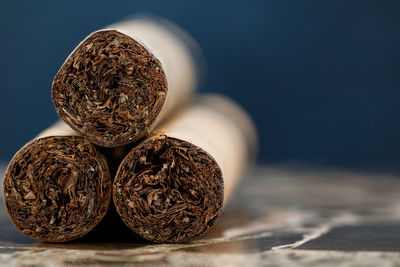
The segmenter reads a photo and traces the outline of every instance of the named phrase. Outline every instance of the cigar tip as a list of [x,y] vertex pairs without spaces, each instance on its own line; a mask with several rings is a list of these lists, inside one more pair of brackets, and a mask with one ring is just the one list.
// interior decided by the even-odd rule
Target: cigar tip
[[70,55],[55,76],[51,89],[52,98],[56,111],[61,118],[76,131],[97,145],[107,147],[115,147],[131,143],[142,137],[151,126],[160,112],[166,98],[167,86],[167,80],[161,63],[147,48],[138,41],[116,30],[101,30],[90,35]]
[[125,224],[137,234],[150,241],[158,243],[179,243],[188,241],[203,235],[215,222],[222,210],[223,194],[223,184],[221,171],[215,160],[206,152],[200,148],[188,142],[174,138],[161,135],[151,138],[133,149],[127,156],[121,164],[114,181],[113,197],[116,208]]
[[[104,216],[108,208],[111,196],[111,180],[105,158],[97,152],[96,147],[84,138],[76,136],[50,136],[33,140],[18,151],[11,161],[7,169],[4,180],[4,197],[7,211],[13,223],[22,233],[39,240],[51,242],[62,242],[72,240],[83,236],[96,226]],[[90,168],[94,171],[84,171]]]

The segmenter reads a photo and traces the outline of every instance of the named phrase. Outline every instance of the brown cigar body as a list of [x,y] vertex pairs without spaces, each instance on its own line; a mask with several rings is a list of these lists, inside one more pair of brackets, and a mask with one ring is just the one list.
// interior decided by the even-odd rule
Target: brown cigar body
[[53,242],[61,242],[73,240],[83,236],[92,230],[104,217],[109,207],[111,196],[111,180],[108,166],[105,158],[92,143],[78,135],[63,122],[58,122],[20,149],[15,155],[8,166],[4,180],[4,197],[7,210],[14,225],[24,234],[39,240]]
[[165,243],[163,242],[176,243],[188,241],[198,237],[205,233],[215,222],[222,210],[224,201],[228,200],[239,180],[242,177],[255,146],[256,138],[254,126],[243,110],[229,100],[220,96],[208,95],[201,97],[164,124],[137,146],[132,149],[122,162],[117,172],[113,187],[113,195],[114,203],[118,212],[125,223],[129,227],[137,234],[152,242]]
[[197,49],[193,40],[176,26],[165,20],[150,18],[138,17],[111,25],[105,29],[92,33],[75,48],[55,76],[52,87],[52,99],[56,110],[60,117],[76,131],[97,145],[107,147],[115,147],[125,145],[133,142],[148,134],[162,119],[174,109],[185,103],[196,86],[198,71],[196,71],[195,57],[192,51]]

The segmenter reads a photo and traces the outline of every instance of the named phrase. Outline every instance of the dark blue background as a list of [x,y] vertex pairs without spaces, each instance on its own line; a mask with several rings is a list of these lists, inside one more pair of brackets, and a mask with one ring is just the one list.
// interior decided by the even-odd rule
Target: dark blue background
[[53,1],[9,1],[1,3],[0,20],[2,26],[0,48],[0,85],[1,139],[0,160],[8,160],[20,147],[57,118],[51,102],[50,89],[53,77],[65,58],[81,39],[91,32],[135,12],[145,12],[168,18],[184,28],[197,40],[204,52],[207,63],[207,76],[201,87],[202,92],[219,92],[231,96],[245,107],[256,121],[260,136],[260,149],[259,158],[261,162],[299,161],[348,167],[372,168],[384,166],[394,168],[400,161],[400,104],[400,1],[319,1],[86,1]]

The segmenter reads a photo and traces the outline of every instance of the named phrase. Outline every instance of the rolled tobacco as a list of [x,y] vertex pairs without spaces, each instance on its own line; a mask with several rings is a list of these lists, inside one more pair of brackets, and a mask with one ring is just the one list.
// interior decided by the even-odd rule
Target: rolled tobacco
[[20,149],[12,159],[6,171],[4,181],[4,195],[6,207],[13,224],[24,234],[39,240],[53,242],[61,242],[76,239],[83,236],[94,228],[102,219],[105,215],[109,206],[111,197],[111,181],[108,166],[105,158],[91,142],[75,134],[64,122],[59,122]]
[[192,50],[196,47],[193,41],[177,27],[166,21],[152,18],[138,17],[109,26],[105,29],[92,33],[78,45],[66,60],[56,75],[52,85],[52,98],[56,111],[63,120],[80,134],[86,137],[95,144],[106,147],[114,147],[131,143],[148,134],[151,129],[167,114],[173,109],[184,103],[195,87],[197,76]]
[[215,223],[222,210],[224,201],[228,199],[243,173],[248,162],[249,156],[255,148],[256,137],[253,125],[243,110],[227,99],[219,96],[209,95],[199,98],[191,105],[177,114],[174,118],[162,125],[152,134],[131,150],[122,162],[117,172],[113,185],[113,198],[117,211],[126,225],[139,235],[152,242],[165,243],[176,243],[188,241],[201,236]]

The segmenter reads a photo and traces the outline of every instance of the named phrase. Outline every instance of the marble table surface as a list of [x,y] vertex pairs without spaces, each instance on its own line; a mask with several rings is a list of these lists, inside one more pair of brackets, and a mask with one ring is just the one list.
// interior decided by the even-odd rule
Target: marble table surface
[[[13,227],[6,213],[3,201],[0,202],[0,266],[122,266],[271,266],[400,266],[400,177],[380,174],[361,173],[332,170],[258,166],[247,176],[238,188],[234,197],[226,206],[222,215],[216,225],[202,238],[191,243],[174,245],[170,244],[158,245],[130,239],[83,240],[62,244],[55,244],[38,242],[22,235]],[[1,165],[0,172],[3,177],[5,165]]]

